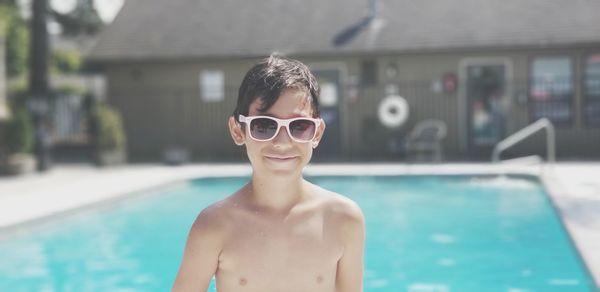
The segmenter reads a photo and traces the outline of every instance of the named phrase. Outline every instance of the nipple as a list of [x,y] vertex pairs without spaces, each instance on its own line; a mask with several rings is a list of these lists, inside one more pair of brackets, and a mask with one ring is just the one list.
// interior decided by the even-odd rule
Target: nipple
[[316,282],[320,284],[321,283],[323,282],[323,277],[322,275],[318,275],[316,278]]

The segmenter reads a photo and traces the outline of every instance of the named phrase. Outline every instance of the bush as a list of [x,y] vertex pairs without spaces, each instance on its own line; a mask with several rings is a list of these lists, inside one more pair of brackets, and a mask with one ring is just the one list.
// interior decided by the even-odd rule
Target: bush
[[89,93],[87,89],[83,86],[75,84],[62,84],[64,85],[57,86],[53,91],[54,94],[59,95],[72,95],[83,96]]
[[51,70],[56,72],[65,73],[75,73],[79,71],[82,65],[82,60],[81,56],[78,52],[74,51],[62,50],[57,50],[52,53],[51,66]]
[[22,153],[32,153],[34,143],[33,138],[34,130],[32,121],[30,115],[26,109],[22,107],[20,107],[14,111],[11,119],[8,124],[6,136],[7,146],[9,153],[13,154]]
[[6,92],[9,99],[14,98],[23,98],[27,95],[28,87],[28,81],[25,75],[20,77],[16,78],[10,80],[6,85],[7,85]]
[[126,140],[122,124],[122,120],[120,115],[116,110],[105,104],[98,104],[94,110],[93,119],[95,122],[96,131],[93,130],[92,133],[97,135],[96,139],[98,150],[103,151],[124,150],[126,145]]
[[0,36],[5,37],[6,53],[6,70],[8,77],[12,78],[22,75],[26,71],[28,59],[29,35],[28,27],[25,21],[21,18],[19,10],[15,5],[4,4],[0,3]]

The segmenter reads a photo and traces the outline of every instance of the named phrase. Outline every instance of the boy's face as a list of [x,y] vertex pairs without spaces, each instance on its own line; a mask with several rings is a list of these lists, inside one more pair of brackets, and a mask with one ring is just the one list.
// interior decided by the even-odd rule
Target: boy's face
[[[312,141],[305,143],[297,142],[291,139],[285,129],[280,129],[278,133],[272,140],[263,142],[256,141],[249,137],[247,132],[248,126],[241,127],[232,117],[229,123],[231,134],[236,144],[240,145],[245,144],[248,157],[255,172],[286,175],[301,173],[304,166],[310,161],[313,149],[318,143],[322,137],[325,125],[322,119],[318,128],[317,127],[315,137]],[[302,117],[308,118],[312,118],[312,110],[310,99],[305,91],[292,88],[288,88],[282,92],[275,104],[265,112],[260,112],[259,110],[261,103],[260,99],[255,100],[250,106],[248,116],[260,116],[258,115],[270,116],[281,119],[286,119]]]

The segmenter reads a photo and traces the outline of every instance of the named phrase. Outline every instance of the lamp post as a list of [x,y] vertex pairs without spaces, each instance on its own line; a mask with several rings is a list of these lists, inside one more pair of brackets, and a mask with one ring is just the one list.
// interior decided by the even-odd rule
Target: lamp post
[[35,130],[34,139],[34,151],[37,161],[37,170],[42,171],[48,170],[50,159],[48,128],[48,118],[47,120],[49,105],[48,101],[50,96],[48,81],[48,70],[49,48],[47,25],[48,0],[35,0],[30,3],[32,3],[32,10],[31,31],[32,39],[30,44],[29,83],[29,96],[27,102],[28,107],[33,116]]

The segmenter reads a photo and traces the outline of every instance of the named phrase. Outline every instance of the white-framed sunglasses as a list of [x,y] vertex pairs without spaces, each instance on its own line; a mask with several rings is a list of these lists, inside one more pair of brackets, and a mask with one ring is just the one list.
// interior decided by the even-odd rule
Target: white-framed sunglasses
[[261,142],[269,141],[275,138],[282,126],[286,129],[289,137],[296,142],[304,143],[312,141],[316,135],[316,131],[320,124],[321,120],[319,119],[301,117],[288,119],[280,119],[268,116],[251,116],[247,117],[243,115],[238,115],[238,121],[247,124],[247,132],[252,139]]

